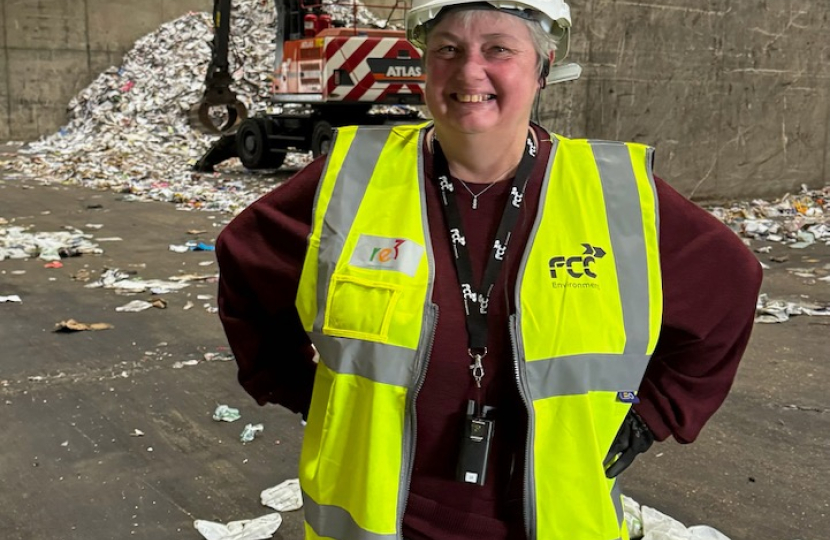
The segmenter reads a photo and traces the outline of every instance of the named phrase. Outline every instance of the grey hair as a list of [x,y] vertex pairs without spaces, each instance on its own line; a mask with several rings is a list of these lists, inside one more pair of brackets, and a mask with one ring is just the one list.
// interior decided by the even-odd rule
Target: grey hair
[[[527,19],[523,17],[516,17],[528,28],[537,58],[536,71],[540,74],[544,63],[548,58],[550,52],[556,50],[558,40],[548,32],[544,30],[538,21]],[[456,16],[462,25],[466,26],[470,25],[473,19],[484,10],[476,9],[462,9],[454,10],[451,14]],[[434,24],[426,24],[423,29],[424,33],[423,40],[425,45],[428,44],[430,34],[436,25]],[[428,49],[426,46],[423,51],[422,58],[425,64]]]

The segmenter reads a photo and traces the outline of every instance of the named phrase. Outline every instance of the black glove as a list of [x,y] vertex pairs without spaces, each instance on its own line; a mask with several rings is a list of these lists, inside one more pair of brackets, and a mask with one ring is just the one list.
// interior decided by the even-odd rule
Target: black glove
[[624,420],[603,464],[605,468],[606,478],[613,478],[617,476],[630,466],[637,455],[648,450],[654,442],[654,435],[642,419],[632,408]]

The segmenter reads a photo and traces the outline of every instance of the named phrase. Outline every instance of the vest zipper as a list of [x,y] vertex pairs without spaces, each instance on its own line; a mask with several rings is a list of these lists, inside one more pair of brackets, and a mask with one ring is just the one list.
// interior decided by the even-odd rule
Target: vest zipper
[[510,315],[510,324],[509,333],[513,351],[514,371],[519,393],[527,413],[527,425],[524,462],[522,466],[523,480],[523,513],[527,540],[535,540],[535,508],[531,507],[529,482],[532,477],[532,472],[529,468],[531,464],[533,421],[531,400],[527,397],[530,395],[519,354],[519,346],[520,336],[517,323],[517,315]]
[[414,467],[414,457],[417,439],[417,424],[416,401],[424,382],[430,358],[433,349],[438,317],[438,306],[432,303],[429,307],[432,311],[432,322],[427,339],[427,347],[423,356],[423,361],[418,368],[419,372],[415,385],[409,397],[407,406],[411,412],[411,419],[409,429],[411,436],[411,443],[403,449],[409,454],[403,457],[407,463],[402,475],[403,496],[403,505],[400,514],[398,528],[398,538],[403,540],[402,531],[404,516],[409,496],[412,471]]

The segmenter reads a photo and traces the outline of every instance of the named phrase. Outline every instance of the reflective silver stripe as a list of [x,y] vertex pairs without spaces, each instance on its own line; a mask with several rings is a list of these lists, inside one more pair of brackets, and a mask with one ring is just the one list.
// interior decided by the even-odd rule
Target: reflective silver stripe
[[615,481],[610,494],[616,513],[618,524],[621,529],[624,524],[625,515],[624,510],[622,499],[622,494],[619,485],[619,481]]
[[536,400],[559,396],[583,394],[592,391],[609,391],[634,390],[638,389],[650,357],[643,353],[635,354],[593,354],[566,356],[529,362],[525,362],[528,381],[532,399]]
[[[648,262],[645,245],[640,198],[628,148],[624,143],[601,141],[589,141],[597,164],[603,189],[610,236],[615,255],[615,260],[626,335],[625,353],[641,353],[646,351],[649,343],[649,299]],[[639,380],[637,385],[627,389],[634,389],[639,387]]]
[[[317,332],[322,331],[329,284],[334,270],[354,221],[381,152],[386,144],[391,128],[385,127],[366,127],[358,129],[350,146],[358,150],[348,152],[339,171],[322,226],[318,262],[317,295],[318,309],[313,328]],[[336,142],[335,138],[332,148]]]
[[358,375],[376,382],[400,386],[409,386],[414,379],[412,360],[413,354],[412,350],[401,347],[362,340],[329,336],[315,331],[309,334],[320,355],[320,360],[330,369],[339,374]]
[[396,534],[376,534],[361,528],[345,509],[331,505],[319,505],[303,490],[303,504],[305,521],[309,524],[318,536],[341,540],[393,540],[397,538]]

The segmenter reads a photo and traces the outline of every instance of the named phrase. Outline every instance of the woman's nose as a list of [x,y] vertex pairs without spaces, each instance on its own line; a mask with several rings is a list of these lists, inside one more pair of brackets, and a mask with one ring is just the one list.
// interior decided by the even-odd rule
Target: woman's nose
[[483,78],[485,75],[485,69],[486,65],[485,60],[481,54],[477,52],[471,52],[463,55],[460,59],[459,74],[465,78],[474,80]]

